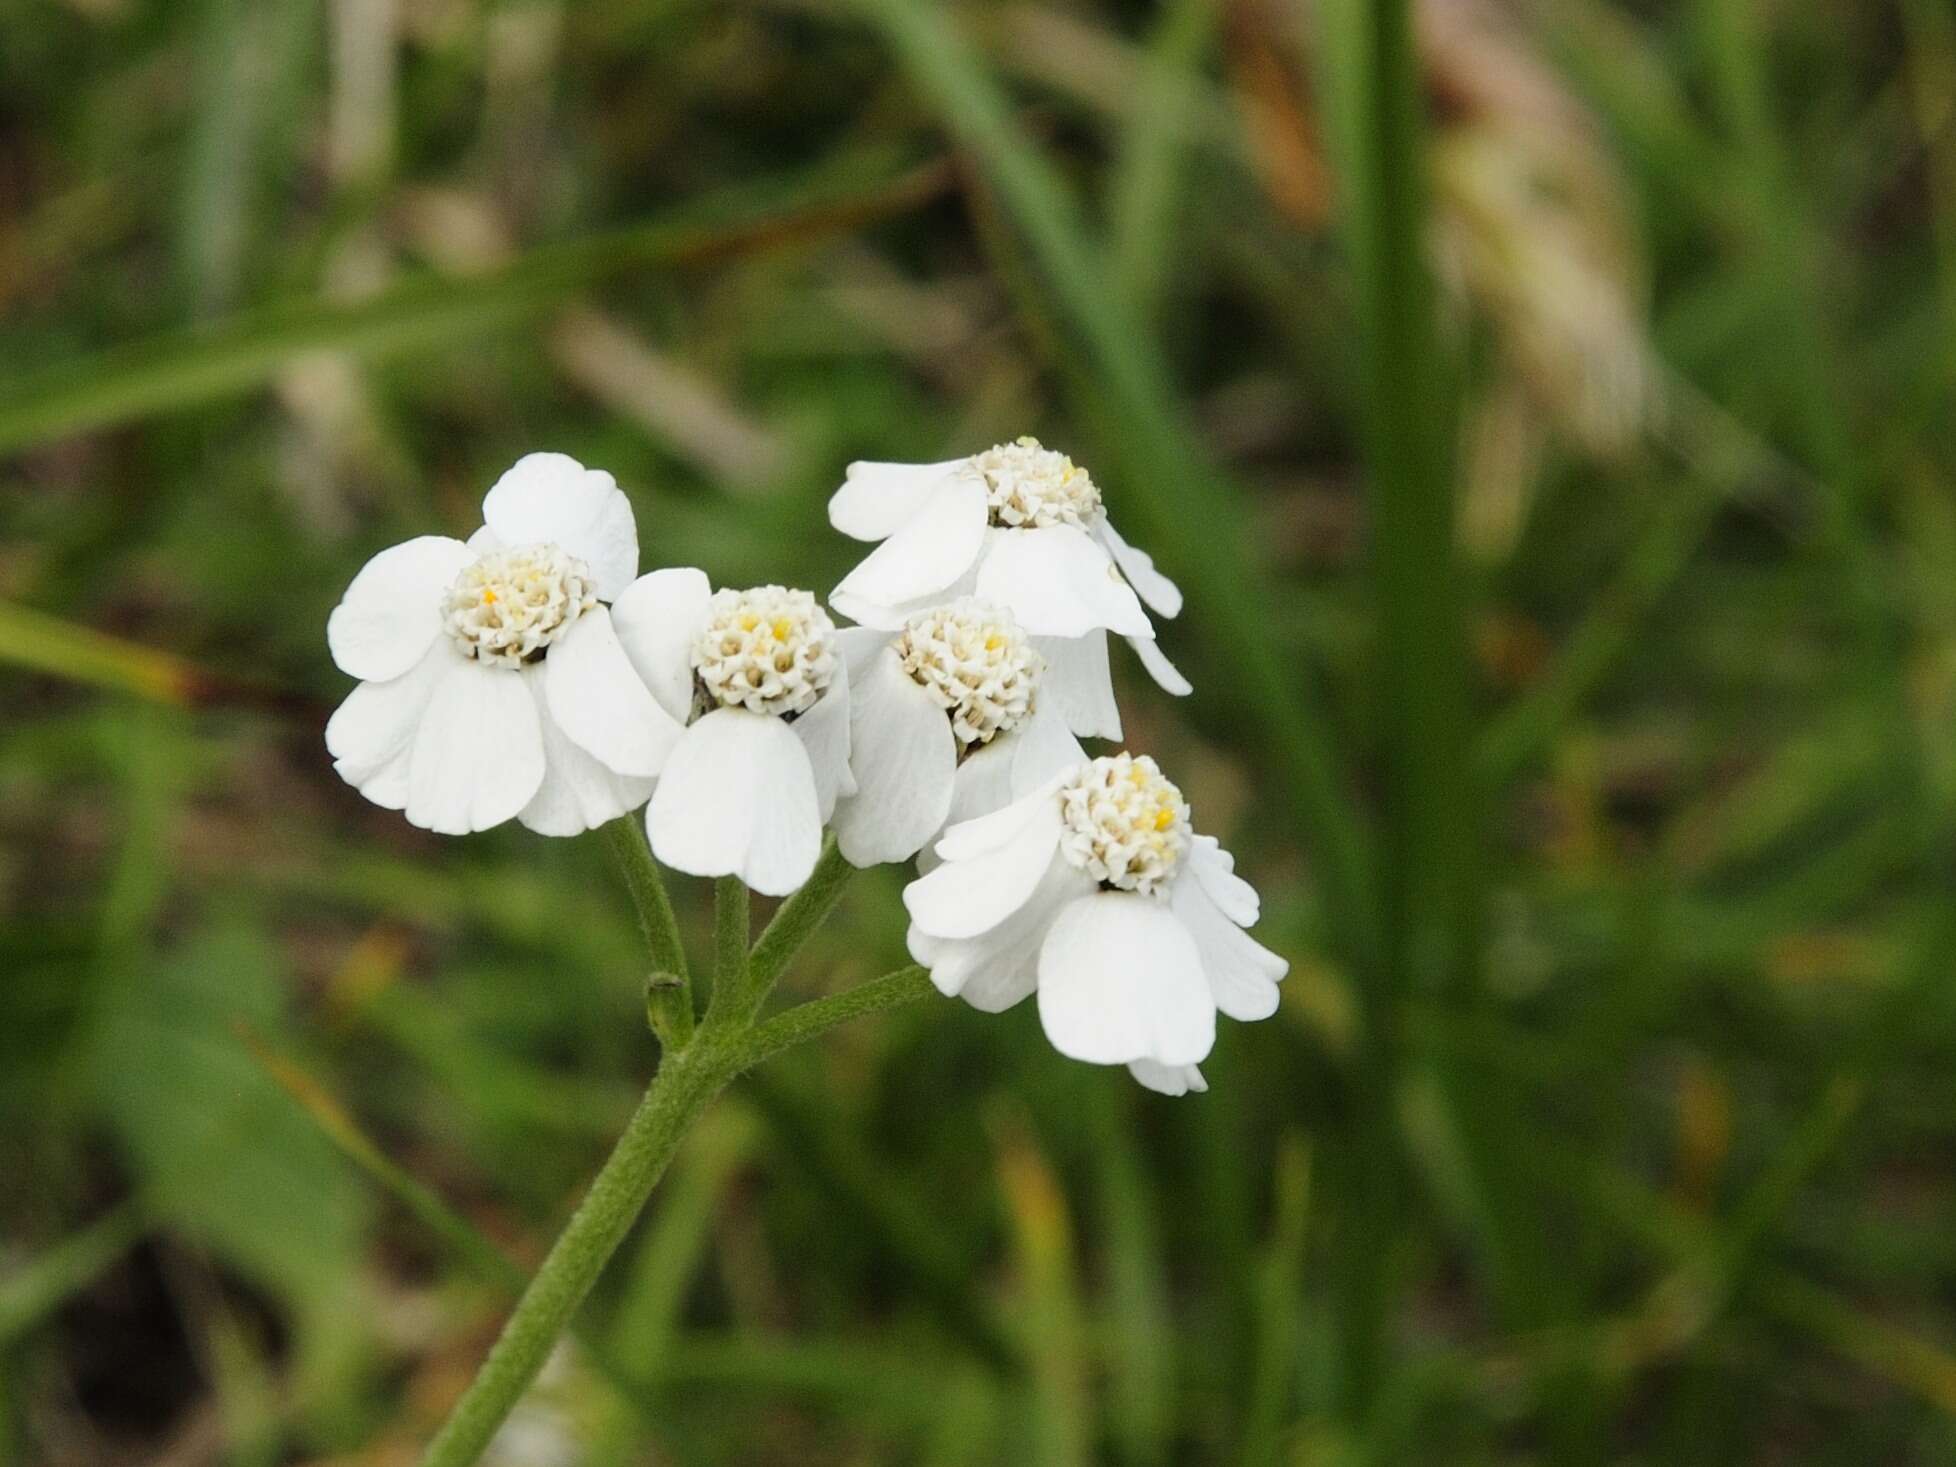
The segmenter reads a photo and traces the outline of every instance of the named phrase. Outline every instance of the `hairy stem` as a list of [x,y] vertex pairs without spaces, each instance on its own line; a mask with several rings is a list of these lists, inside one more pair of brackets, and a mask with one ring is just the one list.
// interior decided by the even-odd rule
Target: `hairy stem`
[[914,964],[845,991],[799,1005],[743,1033],[734,1042],[729,1060],[737,1073],[753,1067],[785,1050],[798,1046],[849,1020],[916,1001],[934,992],[925,969]]
[[639,815],[627,815],[605,825],[604,832],[630,891],[654,969],[647,990],[647,1018],[668,1053],[685,1047],[694,1033],[694,1015],[687,960],[673,911]]
[[475,1463],[541,1367],[640,1210],[688,1130],[732,1074],[723,1057],[691,1050],[669,1056],[647,1091],[620,1140],[522,1296],[492,1350],[422,1459],[422,1467],[466,1467]]
[[[644,1204],[689,1129],[731,1078],[848,1020],[920,999],[933,991],[924,970],[913,965],[836,995],[802,1005],[756,1027],[709,1027],[687,1051],[668,1056],[586,1196],[524,1292],[487,1359],[422,1458],[421,1467],[472,1467],[539,1371]],[[745,968],[745,887],[730,901],[723,881],[718,906],[719,956],[739,955],[734,967],[720,972],[736,986],[715,990],[737,1004]]]
[[808,881],[781,904],[753,948],[749,959],[750,979],[763,1003],[767,994],[789,962],[835,906],[855,868],[840,854],[834,834],[827,835],[820,857]]
[[743,1028],[750,1022],[756,1006],[750,1002],[748,948],[750,925],[748,890],[738,877],[719,877],[715,884],[715,951],[714,986],[707,1014],[710,1029]]

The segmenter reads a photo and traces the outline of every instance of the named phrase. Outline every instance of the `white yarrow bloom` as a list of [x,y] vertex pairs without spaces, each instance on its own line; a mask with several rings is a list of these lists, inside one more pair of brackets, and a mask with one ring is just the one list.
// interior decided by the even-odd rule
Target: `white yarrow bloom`
[[854,462],[828,507],[833,526],[856,539],[883,542],[836,587],[830,605],[862,626],[896,632],[912,614],[960,596],[975,595],[1009,611],[1049,662],[1048,699],[1078,736],[1120,737],[1107,661],[1106,633],[1124,635],[1157,682],[1173,695],[1186,695],[1191,687],[1158,648],[1144,604],[1171,619],[1181,610],[1182,594],[1147,555],[1123,540],[1106,516],[1100,491],[1084,468],[1027,436],[966,458],[932,465]]
[[896,634],[868,628],[849,628],[838,634],[849,666],[852,768],[857,792],[839,801],[833,823],[842,854],[857,866],[906,860],[926,849],[947,824],[986,814],[1036,789],[1058,771],[1083,761],[1085,751],[1044,699],[1045,660],[1008,612],[975,598],[965,598],[911,615]]
[[684,568],[651,572],[623,591],[612,609],[620,640],[641,685],[668,716],[684,726],[646,809],[647,827],[654,852],[666,865],[698,876],[737,876],[757,893],[783,896],[805,883],[821,850],[821,830],[841,795],[852,793],[848,672],[832,622],[810,593],[774,585],[714,592],[702,571]]
[[985,1011],[1001,1011],[1036,991],[1044,1032],[1062,1054],[1094,1064],[1126,1064],[1140,1083],[1169,1095],[1206,1088],[1197,1066],[1212,1047],[1217,1011],[1243,1021],[1272,1015],[1288,964],[1242,931],[1258,919],[1259,899],[1215,840],[1192,832],[1187,804],[1150,758],[1121,754],[1077,764],[1024,798],[981,818],[950,827],[936,847],[943,864],[905,888],[910,950],[940,990]]
[[611,476],[560,454],[538,453],[521,459],[491,487],[483,503],[484,527],[467,541],[425,535],[378,553],[355,577],[328,622],[328,646],[340,670],[362,681],[327,724],[326,741],[337,771],[368,798],[426,829],[453,834],[484,830],[514,817],[540,834],[571,835],[603,823],[643,803],[681,731],[632,673],[605,603],[622,593],[637,572],[638,547],[632,507]]

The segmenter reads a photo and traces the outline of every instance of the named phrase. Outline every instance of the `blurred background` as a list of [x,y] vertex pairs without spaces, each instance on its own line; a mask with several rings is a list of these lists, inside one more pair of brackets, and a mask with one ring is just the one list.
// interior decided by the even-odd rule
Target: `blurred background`
[[[621,1126],[654,1062],[631,906],[598,838],[427,837],[338,783],[320,731],[348,684],[326,657],[325,616],[366,556],[411,534],[469,533],[484,489],[522,452],[549,447],[613,471],[634,499],[646,563],[827,590],[856,557],[823,510],[851,458],[945,459],[1030,431],[1090,466],[1118,523],[1190,593],[1162,640],[1198,689],[1175,703],[1117,656],[1131,747],[1156,754],[1265,895],[1260,937],[1294,965],[1274,1020],[1222,1028],[1204,1095],[1173,1102],[1051,1052],[1028,1005],[999,1019],[932,1002],[849,1027],[740,1083],[690,1139],[553,1365],[491,1452],[499,1467],[689,1464],[1935,1463],[1956,1457],[1956,922],[1949,856],[1956,827],[1956,12],[1929,0],[1229,0],[698,4],[691,0],[0,0],[0,1464],[411,1464]],[[865,873],[782,987],[790,1000],[836,990],[903,962],[898,870]],[[683,922],[704,945],[703,884],[674,883]]]

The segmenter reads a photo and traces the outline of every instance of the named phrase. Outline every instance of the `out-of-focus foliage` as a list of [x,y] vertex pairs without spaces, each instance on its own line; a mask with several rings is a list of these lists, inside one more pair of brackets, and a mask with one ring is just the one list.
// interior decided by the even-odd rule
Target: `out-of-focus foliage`
[[[319,734],[345,683],[324,653],[325,615],[367,554],[414,533],[468,531],[482,490],[520,452],[553,447],[612,470],[634,498],[647,562],[828,589],[852,557],[822,509],[849,458],[947,458],[1029,430],[1088,462],[1122,522],[1191,593],[1163,640],[1198,692],[1172,705],[1122,665],[1130,745],[1158,755],[1265,893],[1264,939],[1294,961],[1276,1019],[1223,1029],[1205,1095],[1171,1103],[1051,1053],[1033,1019],[930,1003],[847,1029],[745,1081],[708,1115],[493,1460],[558,1463],[1936,1463],[1956,1452],[1956,918],[1949,860],[1956,809],[1956,25],[1942,0],[1429,0],[1417,10],[1445,421],[1415,421],[1353,348],[1368,307],[1338,210],[1355,196],[1345,0],[700,5],[693,0],[0,0],[0,1464],[411,1462],[626,1116],[652,1063],[636,929],[600,841],[425,837],[338,784]],[[1454,446],[1473,716],[1431,742],[1471,740],[1477,839],[1426,855],[1473,877],[1478,984],[1380,992],[1374,883],[1395,822],[1383,696],[1362,428],[1369,420]],[[843,987],[901,961],[900,872],[865,874],[785,986],[797,997]],[[1353,1389],[1354,1338],[1384,1340],[1376,1388]],[[1375,1296],[1340,1289],[1350,1258],[1383,1260]],[[704,942],[702,893],[678,887],[682,920]]]

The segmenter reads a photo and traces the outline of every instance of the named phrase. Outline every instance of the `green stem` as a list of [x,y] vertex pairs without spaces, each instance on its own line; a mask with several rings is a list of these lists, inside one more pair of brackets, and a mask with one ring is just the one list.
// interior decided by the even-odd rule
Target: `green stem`
[[920,1000],[934,992],[925,969],[914,964],[840,993],[801,1004],[741,1034],[731,1045],[730,1063],[736,1072],[745,1071],[785,1050],[800,1045],[849,1020]]
[[521,1298],[491,1352],[422,1459],[422,1467],[471,1467],[532,1381],[639,1212],[687,1131],[732,1075],[723,1057],[712,1052],[687,1051],[667,1057],[619,1142]]
[[781,904],[753,948],[749,960],[750,978],[764,1002],[767,992],[812,933],[832,911],[855,868],[839,853],[834,834],[829,834],[809,880]]
[[[533,1380],[640,1211],[688,1130],[733,1076],[851,1019],[920,999],[932,991],[924,970],[911,966],[851,990],[797,1007],[758,1027],[730,1032],[710,1025],[693,1047],[667,1057],[608,1160],[520,1299],[491,1352],[423,1457],[421,1467],[472,1467]],[[716,989],[715,1000],[739,1004],[745,968],[746,889],[735,880],[722,879],[718,896],[721,974],[735,985]]]
[[714,987],[707,1013],[707,1026],[712,1029],[742,1029],[750,1022],[757,1006],[750,1002],[748,949],[750,926],[748,889],[738,877],[722,876],[715,882],[715,952]]
[[687,960],[676,919],[639,815],[633,814],[613,820],[603,830],[630,891],[654,969],[647,991],[648,1018],[661,1043],[670,1051],[684,1048],[694,1033],[694,1015]]

